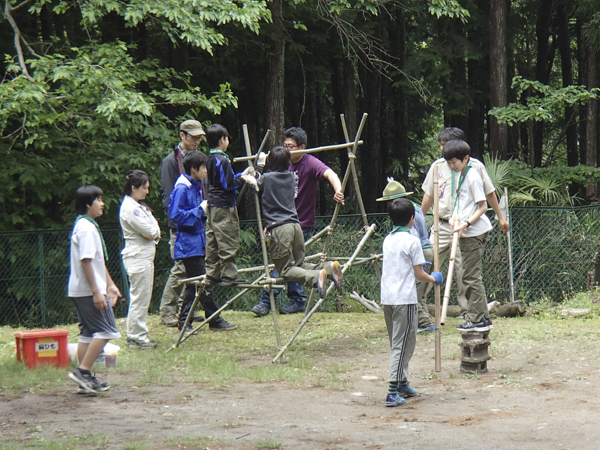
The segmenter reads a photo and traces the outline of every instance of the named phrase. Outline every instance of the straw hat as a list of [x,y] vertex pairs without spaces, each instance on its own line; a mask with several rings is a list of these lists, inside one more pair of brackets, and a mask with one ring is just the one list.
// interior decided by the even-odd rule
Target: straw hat
[[397,198],[404,197],[413,194],[413,192],[407,192],[402,184],[396,181],[393,178],[389,177],[387,179],[388,183],[383,192],[383,197],[376,199],[376,201],[386,201],[391,200]]

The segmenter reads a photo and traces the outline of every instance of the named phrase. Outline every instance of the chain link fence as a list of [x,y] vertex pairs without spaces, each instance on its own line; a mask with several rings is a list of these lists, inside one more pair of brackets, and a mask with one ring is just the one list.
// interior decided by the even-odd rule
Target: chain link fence
[[[534,301],[544,296],[559,301],[578,291],[586,290],[587,272],[593,268],[593,261],[600,239],[600,206],[570,208],[511,208],[511,223],[513,269],[512,273],[516,297],[527,302]],[[59,324],[76,322],[75,307],[65,294],[69,272],[69,247],[70,229],[27,232],[0,232],[0,324],[24,327],[49,327]],[[510,277],[507,236],[495,226],[488,239],[484,255],[484,282],[489,300],[510,301]],[[334,231],[307,248],[307,256],[322,251],[326,244],[328,256],[344,260],[351,256],[364,234],[362,217],[358,215],[339,216]],[[325,311],[339,311],[354,303],[346,297],[353,291],[372,299],[379,300],[378,264],[368,263],[352,267],[346,274],[343,297],[329,296],[321,307]],[[103,233],[107,246],[109,271],[125,297],[115,308],[115,315],[122,318],[127,314],[127,277],[120,258],[120,252],[124,245],[120,229],[103,228]],[[241,244],[237,258],[239,268],[262,266],[262,254],[256,221],[241,221]],[[157,313],[165,283],[172,265],[168,242],[168,231],[164,230],[155,259],[155,280],[150,312]],[[377,224],[377,229],[372,241],[374,254],[380,253],[383,240],[392,227],[386,214],[372,214],[368,216],[370,224]],[[251,291],[235,302],[233,308],[248,311],[258,300],[261,291]],[[237,288],[217,288],[215,292],[217,303],[222,304],[238,292]],[[331,217],[319,217],[314,230],[319,231],[330,223]],[[365,257],[371,256],[371,248],[368,242],[358,256]],[[282,293],[277,300],[281,305],[287,301]],[[447,260],[442,267],[442,272],[447,274]],[[246,275],[247,279],[257,276],[262,272]],[[456,302],[453,294],[450,302]]]

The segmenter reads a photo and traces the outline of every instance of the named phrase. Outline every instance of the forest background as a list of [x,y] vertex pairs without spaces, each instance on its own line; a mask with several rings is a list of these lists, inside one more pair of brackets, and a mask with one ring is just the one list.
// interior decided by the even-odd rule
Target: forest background
[[[224,124],[231,133],[230,154],[245,155],[241,126],[248,123],[253,149],[257,149],[267,128],[274,132],[267,148],[281,141],[284,128],[301,125],[308,132],[310,148],[345,141],[338,115],[344,114],[352,137],[363,112],[369,113],[357,159],[362,194],[367,212],[381,212],[381,204],[376,203],[390,175],[417,192],[432,161],[440,156],[437,135],[443,126],[458,126],[467,133],[473,156],[485,159],[498,184],[510,187],[513,201],[522,204],[591,203],[597,201],[598,161],[598,103],[600,35],[600,0],[281,0],[263,1],[241,0],[91,0],[85,1],[5,0],[5,13],[0,28],[2,82],[0,86],[0,205],[0,231],[68,227],[73,222],[73,191],[82,184],[96,184],[105,191],[105,223],[116,223],[124,178],[133,168],[141,168],[151,175],[150,204],[163,224],[157,166],[178,142],[178,123],[188,118]],[[346,151],[318,154],[341,175],[349,162]],[[330,191],[322,188],[318,204],[320,215],[332,212]],[[357,211],[351,185],[347,187],[346,214]],[[240,203],[240,216],[251,219],[254,207]]]

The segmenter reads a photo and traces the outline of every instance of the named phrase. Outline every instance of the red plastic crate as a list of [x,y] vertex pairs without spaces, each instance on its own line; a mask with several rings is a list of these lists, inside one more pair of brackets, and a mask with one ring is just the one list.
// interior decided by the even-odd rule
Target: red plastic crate
[[39,364],[46,364],[55,365],[59,367],[67,367],[69,363],[68,346],[68,339],[69,331],[60,329],[49,329],[45,330],[38,330],[19,332],[15,332],[17,356],[18,361],[26,363],[31,370]]

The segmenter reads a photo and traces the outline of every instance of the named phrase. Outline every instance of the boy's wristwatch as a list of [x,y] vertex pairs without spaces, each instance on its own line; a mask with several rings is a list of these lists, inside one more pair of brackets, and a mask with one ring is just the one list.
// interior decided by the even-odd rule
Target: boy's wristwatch
[[472,225],[469,220],[466,220],[467,228],[468,228]]

